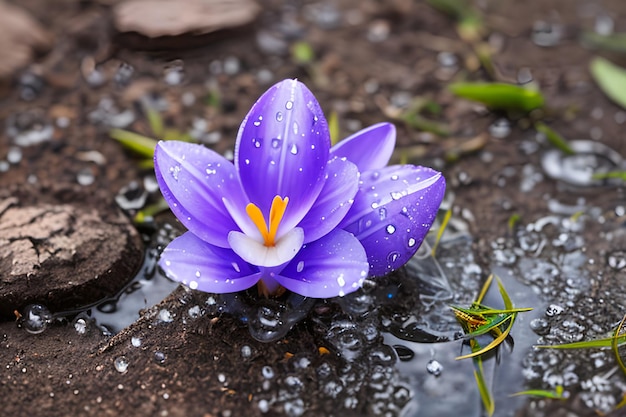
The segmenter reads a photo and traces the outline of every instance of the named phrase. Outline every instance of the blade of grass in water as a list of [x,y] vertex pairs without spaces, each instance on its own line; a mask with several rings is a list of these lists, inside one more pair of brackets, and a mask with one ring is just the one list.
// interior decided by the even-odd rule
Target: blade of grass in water
[[576,153],[570,146],[564,138],[555,131],[542,122],[536,122],[535,125],[535,129],[541,133],[544,134],[547,140],[551,145],[560,150],[567,155],[573,155]]
[[617,66],[606,59],[600,57],[596,57],[591,62],[590,67],[591,75],[601,89],[610,99],[623,108],[626,108],[626,70]]
[[568,397],[565,393],[563,386],[557,385],[554,391],[540,390],[539,389],[522,391],[509,395],[512,397],[517,396],[521,396],[525,395],[534,397],[554,399],[559,399],[564,400],[568,398]]
[[612,340],[611,346],[616,358],[616,360],[623,373],[626,375],[626,366],[623,361],[620,354],[619,349],[619,342],[620,334],[626,320],[626,314],[622,319],[620,323],[614,333]]
[[540,108],[544,105],[544,99],[542,95],[539,91],[534,90],[515,85],[502,83],[490,83],[479,82],[475,83],[453,83],[448,88],[456,95],[463,98],[483,103],[489,108],[497,110],[514,110],[525,112],[529,112],[535,109]]
[[157,144],[157,140],[129,131],[115,128],[110,131],[109,134],[112,138],[118,141],[126,148],[145,158],[152,158]]
[[597,348],[610,348],[616,339],[618,344],[626,343],[626,334],[617,337],[617,338],[613,336],[605,338],[586,341],[568,343],[564,344],[554,345],[535,345],[534,348],[561,349],[574,349]]

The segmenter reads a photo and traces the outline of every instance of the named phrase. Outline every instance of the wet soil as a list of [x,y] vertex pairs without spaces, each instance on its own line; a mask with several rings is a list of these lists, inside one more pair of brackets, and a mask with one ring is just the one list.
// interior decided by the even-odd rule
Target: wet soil
[[[11,205],[68,211],[64,216],[80,228],[64,235],[70,247],[97,229],[80,216],[96,216],[104,224],[118,224],[127,242],[95,241],[83,259],[69,257],[71,263],[39,264],[46,279],[67,281],[67,275],[98,276],[102,267],[115,282],[96,286],[108,293],[131,279],[142,259],[135,232],[127,231],[135,210],[122,211],[114,203],[116,194],[133,181],[149,189],[138,158],[109,137],[110,127],[124,127],[150,136],[144,106],[158,107],[167,126],[186,133],[195,125],[201,141],[223,154],[231,151],[240,121],[256,98],[274,81],[297,77],[310,87],[327,113],[337,112],[342,136],[391,117],[418,95],[440,104],[442,113],[427,116],[446,125],[452,135],[442,138],[397,121],[399,146],[394,159],[433,166],[443,171],[454,196],[452,215],[468,224],[471,251],[482,272],[455,300],[471,300],[494,264],[495,240],[512,237],[509,220],[517,214],[523,226],[554,212],[554,201],[566,208],[594,206],[594,221],[582,231],[587,259],[583,304],[602,300],[600,327],[607,333],[625,312],[623,269],[605,270],[603,266],[611,250],[626,251],[624,186],[574,187],[548,177],[541,170],[541,157],[550,146],[538,141],[527,117],[513,117],[509,133],[500,138],[491,128],[503,116],[454,97],[445,88],[454,79],[514,81],[528,69],[550,104],[542,119],[568,139],[593,139],[626,156],[623,110],[610,102],[592,82],[587,67],[595,52],[583,47],[578,39],[582,30],[593,30],[599,15],[611,18],[617,32],[626,30],[626,5],[620,1],[486,1],[477,3],[492,34],[486,39],[493,49],[494,74],[478,66],[471,46],[460,39],[454,21],[422,1],[259,2],[264,6],[253,23],[207,34],[187,34],[150,39],[137,33],[122,34],[115,30],[111,1],[57,1],[25,0],[17,3],[55,37],[48,51],[34,51],[31,62],[4,79],[0,87],[0,190],[0,216]],[[139,415],[143,416],[336,415],[420,415],[419,407],[410,408],[410,396],[427,389],[428,381],[418,386],[401,376],[396,364],[398,355],[379,334],[350,357],[344,347],[329,342],[338,322],[351,322],[335,302],[325,303],[278,342],[263,344],[253,339],[242,321],[211,309],[207,295],[179,288],[159,305],[143,310],[140,320],[116,335],[105,335],[88,321],[82,334],[70,319],[56,322],[41,334],[32,335],[15,325],[12,311],[34,301],[45,303],[54,311],[92,302],[102,293],[84,292],[81,300],[47,292],[40,301],[25,293],[22,300],[1,301],[5,315],[0,324],[0,397],[5,415]],[[512,403],[502,395],[496,415],[593,416],[599,408],[574,395],[567,402],[524,399]],[[551,48],[533,43],[533,28],[539,20],[560,26],[562,34]],[[290,57],[290,48],[300,39],[310,43],[316,57],[313,63],[299,63]],[[1,255],[0,280],[3,287],[14,261]],[[402,309],[416,300],[403,291],[394,300]],[[421,401],[442,401],[439,393],[428,392]],[[163,214],[156,222],[176,224],[170,215]],[[617,63],[626,64],[625,56],[607,55]],[[456,406],[437,415],[453,415],[461,411]],[[1,236],[0,255],[6,252],[6,235]],[[471,375],[458,388],[474,385]],[[626,387],[618,372],[615,387]],[[148,202],[156,201],[157,193],[149,192]],[[52,239],[44,236],[38,244],[49,244]],[[468,404],[468,415],[480,415]],[[378,320],[376,315],[355,321]],[[479,138],[480,147],[468,146]],[[468,403],[478,404],[475,394]]]

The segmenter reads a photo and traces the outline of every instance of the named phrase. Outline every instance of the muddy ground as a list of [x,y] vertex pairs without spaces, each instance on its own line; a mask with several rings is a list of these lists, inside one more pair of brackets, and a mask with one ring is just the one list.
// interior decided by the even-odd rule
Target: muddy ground
[[[337,319],[380,326],[378,312],[365,318],[343,313],[335,302],[325,303],[278,342],[265,344],[255,341],[241,321],[207,307],[207,295],[178,289],[159,306],[143,310],[142,319],[113,337],[93,327],[78,333],[72,315],[34,336],[16,325],[14,312],[33,302],[45,304],[55,313],[91,303],[120,289],[141,265],[151,229],[136,229],[132,224],[133,210],[121,211],[114,197],[133,181],[150,188],[138,158],[108,136],[113,126],[151,135],[145,113],[146,103],[162,112],[165,126],[184,132],[192,130],[200,141],[228,156],[240,122],[255,99],[276,80],[297,77],[310,87],[327,113],[336,112],[343,136],[378,121],[393,120],[399,129],[396,159],[433,166],[445,172],[454,216],[467,224],[471,254],[481,273],[453,299],[468,302],[492,268],[504,265],[495,255],[502,253],[499,244],[515,235],[508,221],[518,214],[521,228],[555,212],[554,202],[587,216],[587,226],[580,232],[586,261],[580,268],[584,291],[568,309],[596,309],[599,327],[590,336],[608,333],[625,313],[624,269],[626,196],[620,183],[573,186],[545,175],[540,161],[551,147],[537,138],[527,116],[513,115],[510,124],[497,122],[507,116],[454,97],[445,87],[454,80],[528,81],[529,73],[547,99],[547,110],[538,116],[566,138],[595,140],[626,156],[625,112],[606,98],[590,78],[588,62],[598,53],[626,66],[626,56],[589,50],[580,43],[580,33],[612,22],[615,31],[626,31],[626,5],[621,1],[479,1],[471,3],[484,18],[486,31],[479,36],[492,52],[493,69],[482,67],[471,44],[461,39],[454,20],[422,1],[259,1],[235,5],[250,21],[235,21],[228,27],[201,25],[153,38],[136,33],[136,29],[153,36],[152,14],[129,29],[119,15],[121,1],[13,1],[30,17],[18,31],[7,24],[0,27],[0,37],[11,43],[0,52],[0,60],[16,64],[2,67],[0,90],[0,255],[0,336],[0,395],[4,416],[137,415],[145,416],[362,415],[428,415],[411,400],[429,384],[408,379],[395,365],[404,351],[391,349],[378,332],[355,357],[330,338]],[[573,393],[568,401],[497,398],[496,416],[592,416],[599,411],[622,416],[614,407],[626,390],[626,381],[619,371],[611,374],[610,404],[584,401],[585,381],[545,380],[524,374],[530,388],[550,389],[563,384]],[[419,130],[393,118],[417,96],[439,103],[442,112],[425,116],[446,128],[447,137]],[[297,62],[290,51],[298,41],[305,41],[315,53],[312,62]],[[402,290],[394,301],[401,306],[416,303],[417,295]],[[538,304],[545,307],[560,297],[546,290]],[[465,413],[479,416],[475,392]],[[157,217],[157,225],[176,222],[167,212]],[[436,393],[420,401],[446,402],[446,396]],[[459,402],[437,415],[458,414]],[[621,257],[606,267],[607,258],[621,250]],[[607,354],[602,373],[616,364]],[[536,340],[515,348],[529,353]],[[44,236],[36,225],[48,218]],[[537,39],[537,32],[548,32],[548,40]],[[475,386],[471,374],[461,385]],[[157,201],[157,193],[151,192],[147,202]]]

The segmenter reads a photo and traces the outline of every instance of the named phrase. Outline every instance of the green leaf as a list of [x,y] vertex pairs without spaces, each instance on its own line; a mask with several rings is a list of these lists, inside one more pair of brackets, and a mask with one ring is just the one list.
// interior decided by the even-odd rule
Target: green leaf
[[543,107],[544,101],[542,94],[538,91],[511,84],[499,83],[487,83],[483,82],[471,83],[453,83],[448,88],[456,95],[463,98],[483,103],[488,107],[495,110],[514,110],[525,112],[529,112],[535,109]]
[[593,78],[599,86],[602,91],[614,102],[624,108],[626,108],[626,70],[613,64],[609,61],[600,57],[596,57],[591,61],[590,68],[591,74]]
[[[479,356],[474,359],[475,368],[474,375],[481,398],[486,411],[489,416],[492,416],[495,411],[495,402],[490,390],[485,380],[484,376],[484,372],[482,362],[482,360]],[[477,343],[471,347],[474,350],[479,350],[480,347]]]
[[296,63],[302,65],[310,64],[314,62],[315,58],[315,54],[310,44],[304,41],[298,41],[293,44],[291,48],[291,52],[292,60]]
[[534,348],[561,349],[571,349],[594,348],[608,348],[612,347],[613,343],[617,339],[617,343],[621,344],[626,342],[626,334],[616,337],[613,336],[605,338],[598,339],[587,341],[575,342],[563,344],[555,345],[535,345]]
[[594,179],[611,179],[615,178],[620,179],[624,181],[626,181],[626,171],[609,171],[611,172],[599,173],[593,174],[592,177]]
[[626,315],[625,315],[616,329],[614,333],[612,342],[611,346],[615,356],[618,364],[623,373],[626,374],[626,366],[623,361],[620,354],[619,349],[619,342],[620,334],[626,320]]
[[334,145],[340,141],[340,131],[338,115],[336,111],[332,111],[328,119],[328,127],[330,135],[331,140],[331,144]]
[[134,152],[143,157],[153,159],[154,151],[158,142],[157,140],[129,131],[115,128],[110,131],[109,134],[112,138],[118,141],[126,148]]
[[145,207],[136,214],[133,220],[136,224],[140,224],[144,223],[153,217],[157,214],[168,209],[169,207],[167,203],[164,198],[161,198],[155,203]]
[[542,122],[536,122],[535,125],[535,129],[539,132],[543,134],[551,145],[560,150],[564,153],[568,155],[574,155],[575,152],[570,146],[564,138],[555,131]]
[[446,212],[444,217],[438,230],[437,233],[436,239],[431,251],[431,256],[435,258],[436,250],[444,232],[447,226],[452,214],[452,207],[450,207]]
[[568,397],[563,395],[564,391],[563,387],[559,385],[555,389],[554,391],[541,390],[539,389],[521,391],[510,395],[511,397],[516,396],[521,396],[525,395],[530,396],[542,398],[557,399],[565,400]]
[[602,35],[595,32],[584,32],[582,35],[582,42],[587,46],[596,49],[607,51],[624,53],[626,50],[626,33],[617,33],[609,35]]
[[160,114],[156,109],[146,106],[145,107],[145,112],[151,129],[154,134],[157,138],[161,138],[163,134],[164,128],[163,120]]

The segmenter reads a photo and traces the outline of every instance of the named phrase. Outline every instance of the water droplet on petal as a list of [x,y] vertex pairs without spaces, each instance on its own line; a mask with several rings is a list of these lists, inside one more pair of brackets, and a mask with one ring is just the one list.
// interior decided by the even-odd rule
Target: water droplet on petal
[[298,152],[298,148],[297,148],[296,144],[292,144],[290,151],[291,154],[296,155]]
[[190,289],[194,290],[198,288],[198,282],[196,281],[190,281],[189,286]]
[[258,121],[253,122],[253,125],[257,127],[259,127],[261,124],[261,122],[257,120]]
[[416,244],[416,240],[413,238],[409,238],[408,242],[408,246],[410,247],[414,247]]
[[379,217],[381,221],[385,219],[387,215],[387,210],[384,208],[380,208],[378,214],[379,212]]
[[395,174],[391,176],[391,180],[395,181],[399,179],[399,176]]
[[400,253],[396,251],[395,251],[388,253],[387,260],[389,264],[391,264],[395,263],[398,259],[400,257]]
[[276,115],[276,121],[281,122],[282,122],[284,117],[282,112],[277,112]]
[[300,261],[300,263],[299,261],[296,267],[297,272],[299,272],[299,273],[303,271],[304,267],[304,261]]
[[240,268],[237,262],[232,262],[231,264],[234,270],[239,273],[240,271],[241,273]]
[[282,143],[282,140],[278,138],[274,138],[273,140],[272,138],[271,144],[272,148],[276,149],[280,147]]
[[395,226],[394,226],[390,224],[386,228],[387,233],[389,234],[393,234],[396,230]]
[[294,121],[292,127],[293,133],[297,135],[299,130],[299,126],[298,126],[297,122]]
[[391,192],[390,194],[392,199],[394,200],[398,200],[398,199],[402,198],[403,194],[400,192]]
[[342,273],[342,275],[339,275],[338,279],[337,277],[337,282],[340,287],[346,286],[345,285],[346,283],[344,278]]
[[293,104],[295,104],[291,101],[287,101],[285,105],[285,107],[287,110],[291,110],[293,108]]
[[177,165],[175,166],[173,166],[169,168],[170,173],[176,182],[177,180],[178,182],[178,177],[181,170],[181,167]]

